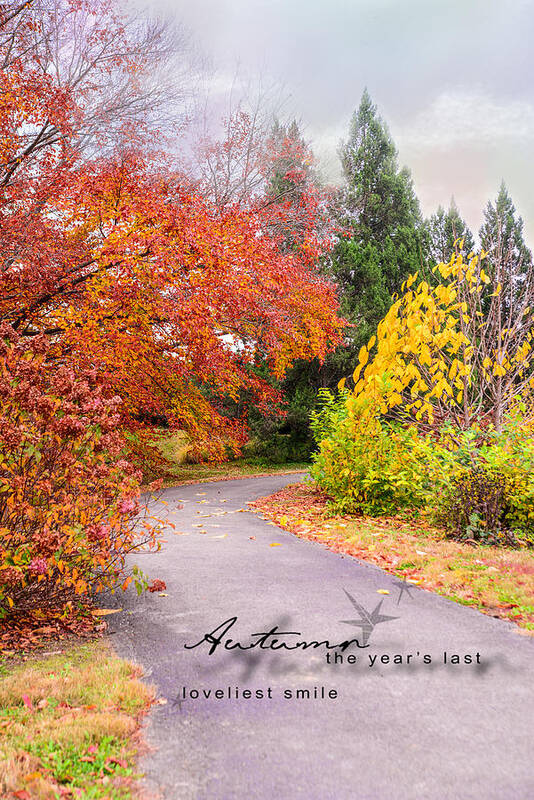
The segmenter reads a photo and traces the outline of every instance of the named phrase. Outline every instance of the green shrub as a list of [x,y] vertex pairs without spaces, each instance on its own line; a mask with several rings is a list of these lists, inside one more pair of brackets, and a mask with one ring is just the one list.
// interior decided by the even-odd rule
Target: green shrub
[[455,476],[445,494],[440,498],[436,518],[446,527],[453,538],[477,541],[487,544],[517,544],[517,540],[512,530],[508,529],[508,521],[510,508],[509,503],[511,480],[501,473],[492,471],[485,466],[477,466],[467,470],[463,470]]
[[373,415],[357,413],[351,406],[351,398],[343,395],[338,401],[324,392],[322,406],[312,418],[312,427],[318,440],[319,450],[315,456],[312,471],[313,478],[331,497],[335,506],[339,510],[370,515],[393,515],[404,509],[420,509],[424,507],[433,484],[427,459],[430,452],[426,440],[419,437],[416,429],[384,421]]
[[448,424],[435,431],[422,433],[416,424],[393,422],[345,390],[337,396],[323,390],[318,409],[312,416],[311,425],[318,447],[312,468],[313,479],[331,498],[333,506],[340,511],[370,515],[393,515],[404,512],[424,513],[448,529],[452,536],[489,543],[534,544],[534,427],[523,409],[508,419],[499,435],[491,426],[483,430],[476,426],[461,431]]

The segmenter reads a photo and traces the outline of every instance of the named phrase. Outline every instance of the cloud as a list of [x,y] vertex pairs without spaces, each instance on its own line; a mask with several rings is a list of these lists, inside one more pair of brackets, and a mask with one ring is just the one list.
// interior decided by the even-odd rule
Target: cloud
[[396,128],[396,137],[400,146],[448,149],[461,145],[473,144],[484,147],[488,145],[498,147],[504,144],[510,147],[530,143],[534,140],[534,105],[526,100],[500,101],[482,93],[471,93],[464,90],[454,92],[443,92],[436,97],[428,108],[421,110],[407,125]]

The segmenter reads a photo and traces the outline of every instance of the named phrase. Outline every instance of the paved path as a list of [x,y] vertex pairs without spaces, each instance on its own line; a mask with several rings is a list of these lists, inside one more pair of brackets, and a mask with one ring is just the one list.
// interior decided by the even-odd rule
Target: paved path
[[[283,532],[250,512],[240,513],[247,501],[269,494],[294,481],[296,476],[273,476],[174,488],[165,492],[168,512],[185,537],[168,532],[162,552],[137,558],[143,569],[167,582],[167,597],[156,594],[117,596],[125,611],[108,618],[114,628],[113,642],[120,653],[141,663],[166,702],[151,713],[147,737],[153,750],[142,762],[150,787],[166,800],[487,800],[529,800],[534,797],[534,639],[519,635],[514,627],[416,588],[404,593],[393,578],[377,568],[337,554]],[[343,663],[327,664],[324,648],[224,650],[221,643],[210,656],[204,636],[232,617],[238,617],[225,636],[246,646],[277,625],[279,631],[300,632],[278,638],[287,642],[328,640],[333,645],[355,637],[368,646],[328,651],[343,655]],[[250,689],[253,697],[226,698],[229,691]],[[453,655],[470,656],[472,663],[450,664]],[[294,697],[297,690],[309,690],[310,697]],[[274,639],[263,638],[264,649]],[[173,511],[180,500],[184,508]]]

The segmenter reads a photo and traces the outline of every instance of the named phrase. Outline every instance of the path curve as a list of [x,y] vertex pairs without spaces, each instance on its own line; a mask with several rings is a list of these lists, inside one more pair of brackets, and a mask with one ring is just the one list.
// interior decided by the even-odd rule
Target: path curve
[[[112,602],[121,603],[124,611],[109,618],[113,644],[121,655],[139,662],[165,702],[150,713],[147,738],[151,750],[142,761],[149,788],[165,800],[502,800],[534,798],[533,723],[534,717],[533,638],[519,635],[515,627],[417,588],[401,594],[395,578],[375,567],[299,539],[243,509],[247,501],[266,496],[295,481],[294,474],[177,487],[164,491],[165,510],[183,536],[167,530],[162,552],[135,559],[146,572],[167,582],[166,595],[119,593]],[[369,633],[368,647],[350,647],[343,655],[343,663],[327,664],[324,649],[223,651],[219,646],[211,656],[206,642],[193,649],[185,649],[234,616],[238,618],[226,635],[245,644],[258,640],[250,635],[272,630],[300,632],[300,637],[285,636],[285,641],[326,640],[333,644]],[[229,688],[252,692],[252,697],[227,698]],[[472,663],[450,664],[452,654],[471,657]]]

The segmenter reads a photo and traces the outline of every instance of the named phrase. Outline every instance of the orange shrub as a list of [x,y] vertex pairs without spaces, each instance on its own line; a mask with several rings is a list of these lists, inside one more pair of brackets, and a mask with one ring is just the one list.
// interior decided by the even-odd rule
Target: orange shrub
[[71,368],[56,365],[47,355],[48,346],[44,337],[21,338],[8,325],[2,325],[0,334],[0,617],[12,610],[57,606],[74,597],[131,579],[125,572],[125,556],[143,546],[156,547],[157,526],[139,514],[139,475],[128,462],[120,458],[123,442],[118,428],[120,399],[107,395],[96,370],[76,375]]

